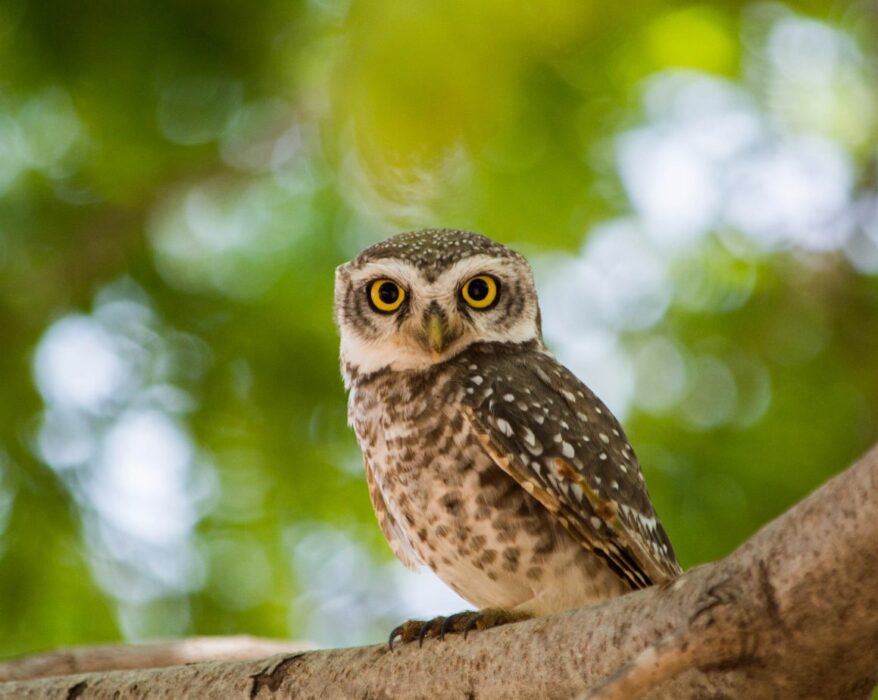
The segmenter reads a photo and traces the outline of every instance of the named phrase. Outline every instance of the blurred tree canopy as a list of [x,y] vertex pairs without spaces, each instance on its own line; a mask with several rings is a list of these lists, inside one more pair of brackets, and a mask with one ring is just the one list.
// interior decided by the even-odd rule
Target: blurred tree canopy
[[330,645],[379,640],[401,616],[453,610],[459,603],[427,574],[410,575],[392,560],[371,513],[354,438],[347,428],[331,308],[333,269],[363,247],[397,231],[430,225],[481,231],[526,253],[535,264],[549,344],[622,418],[645,469],[647,484],[685,566],[720,556],[854,458],[878,437],[878,6],[873,2],[719,3],[495,0],[449,3],[392,0],[44,2],[0,0],[0,623],[0,655],[105,640],[236,632],[305,638]]

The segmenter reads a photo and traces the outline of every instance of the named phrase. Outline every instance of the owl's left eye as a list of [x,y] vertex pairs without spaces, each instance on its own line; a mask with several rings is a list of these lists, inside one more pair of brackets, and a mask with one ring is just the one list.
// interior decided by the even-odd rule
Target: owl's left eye
[[368,290],[368,295],[370,303],[375,310],[384,313],[391,313],[399,309],[405,299],[406,295],[405,291],[400,285],[393,281],[388,279],[378,279],[370,284]]
[[478,310],[484,310],[489,308],[494,305],[498,297],[499,291],[499,283],[495,278],[489,275],[477,275],[466,282],[462,287],[460,293],[464,301],[471,307]]

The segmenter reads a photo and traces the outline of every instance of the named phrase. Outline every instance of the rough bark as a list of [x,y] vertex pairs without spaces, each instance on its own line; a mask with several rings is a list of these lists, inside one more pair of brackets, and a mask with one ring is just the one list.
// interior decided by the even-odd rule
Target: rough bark
[[755,700],[779,698],[867,698],[878,680],[878,447],[765,528],[724,560],[692,569],[670,584],[633,593],[602,604],[442,642],[433,640],[388,651],[386,645],[286,654],[256,661],[206,662],[168,668],[86,674],[0,684],[0,698],[264,697],[327,698],[566,698],[612,699],[746,698]]

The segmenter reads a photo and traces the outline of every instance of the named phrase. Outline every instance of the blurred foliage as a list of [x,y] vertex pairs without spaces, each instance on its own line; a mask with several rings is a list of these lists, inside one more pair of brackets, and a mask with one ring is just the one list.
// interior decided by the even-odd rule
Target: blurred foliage
[[721,556],[865,450],[878,437],[878,6],[873,2],[717,3],[494,0],[466,3],[318,0],[298,2],[1,2],[0,7],[0,634],[0,655],[113,639],[238,632],[304,638],[332,644],[379,640],[394,619],[456,605],[428,575],[408,576],[392,561],[371,513],[354,439],[347,428],[331,309],[333,268],[366,245],[402,229],[442,225],[478,230],[524,251],[536,265],[549,343],[623,418],[662,517],[686,566]]

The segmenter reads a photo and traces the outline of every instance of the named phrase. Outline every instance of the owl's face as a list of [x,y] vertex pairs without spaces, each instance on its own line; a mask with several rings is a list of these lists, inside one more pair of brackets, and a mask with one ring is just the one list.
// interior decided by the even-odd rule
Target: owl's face
[[353,374],[367,374],[386,368],[397,370],[423,369],[451,358],[472,343],[541,341],[539,310],[531,267],[521,255],[478,234],[455,230],[430,229],[400,234],[368,248],[356,258],[336,269],[335,316],[341,335],[342,364],[347,380]]

